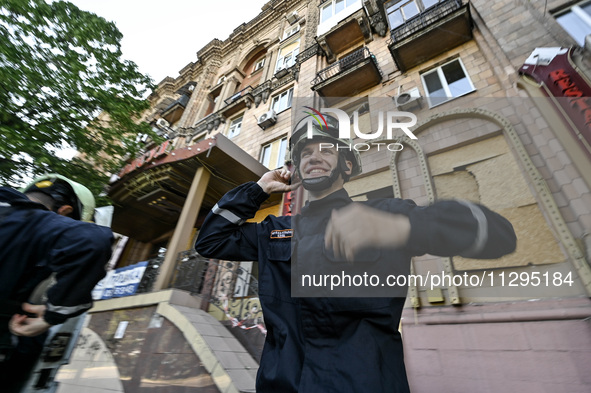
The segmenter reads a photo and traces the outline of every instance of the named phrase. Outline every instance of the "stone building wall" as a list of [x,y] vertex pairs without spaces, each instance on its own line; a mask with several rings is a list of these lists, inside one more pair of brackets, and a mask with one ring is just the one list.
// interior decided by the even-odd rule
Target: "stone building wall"
[[[363,44],[355,44],[335,54],[334,60],[320,52],[300,62],[292,73],[280,79],[273,76],[284,32],[289,25],[285,17],[297,10],[301,53],[322,40],[317,37],[318,2],[271,0],[256,19],[238,27],[226,41],[215,40],[197,52],[197,59],[182,70],[178,79],[166,78],[152,97],[155,109],[149,116],[157,117],[160,103],[178,98],[175,92],[190,81],[197,84],[179,122],[173,126],[179,135],[176,147],[190,145],[198,138],[227,133],[231,120],[243,113],[241,132],[231,141],[258,160],[264,145],[288,136],[303,104],[318,108],[328,106],[351,110],[367,104],[368,110],[362,121],[366,130],[375,130],[383,113],[396,110],[394,98],[402,92],[417,89],[422,97],[421,106],[411,109],[418,121],[413,131],[418,138],[415,142],[399,134],[391,140],[379,139],[373,142],[399,142],[405,147],[399,152],[373,148],[361,154],[364,172],[345,186],[356,200],[368,199],[378,192],[414,200],[420,205],[428,205],[438,199],[461,198],[479,202],[511,219],[518,234],[518,249],[514,254],[492,261],[424,256],[412,259],[414,272],[420,275],[437,274],[518,277],[534,278],[534,273],[561,278],[559,285],[510,287],[499,280],[478,285],[411,285],[402,326],[410,382],[414,392],[495,392],[503,390],[588,392],[591,382],[580,365],[591,361],[591,333],[587,317],[591,315],[588,235],[591,231],[590,163],[573,149],[563,121],[541,93],[534,95],[535,89],[518,71],[536,47],[571,47],[576,43],[557,23],[552,13],[573,3],[565,0],[542,2],[522,0],[471,0],[468,5],[473,29],[469,40],[402,72],[390,52],[390,33],[380,36],[375,29]],[[334,65],[359,45],[369,48],[383,77],[376,86],[325,102],[312,88],[319,72]],[[475,90],[430,108],[422,78],[427,72],[459,58]],[[247,77],[243,69],[254,54],[266,50],[266,60],[258,83],[243,109],[231,113],[223,101],[232,96]],[[277,114],[277,123],[264,129],[257,125],[259,117],[271,109],[273,97],[293,87],[292,108]],[[207,97],[221,89],[212,117],[204,117],[210,105]],[[576,52],[584,66],[589,60],[589,53],[579,48]],[[581,71],[589,79],[591,73],[582,66]],[[366,2],[383,7],[384,2]],[[355,82],[343,77],[342,84]],[[568,286],[562,278],[571,277]],[[220,88],[216,83],[225,76]]]

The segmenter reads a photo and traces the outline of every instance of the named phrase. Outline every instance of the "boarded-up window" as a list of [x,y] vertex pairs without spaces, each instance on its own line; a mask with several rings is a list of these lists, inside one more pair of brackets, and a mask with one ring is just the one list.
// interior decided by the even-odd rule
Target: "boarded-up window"
[[499,135],[495,137],[428,157],[429,165],[434,181],[437,198],[442,199],[460,198],[480,203],[506,217],[514,226],[518,240],[516,252],[496,260],[486,262],[458,257],[452,258],[456,270],[472,270],[476,269],[521,266],[562,262],[566,259],[561,251],[528,186],[517,163],[512,154],[503,136]]

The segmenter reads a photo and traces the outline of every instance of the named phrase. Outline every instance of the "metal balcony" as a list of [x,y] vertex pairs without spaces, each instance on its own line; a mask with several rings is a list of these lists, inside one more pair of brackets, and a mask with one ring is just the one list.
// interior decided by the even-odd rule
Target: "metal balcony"
[[469,10],[469,4],[462,4],[462,0],[444,0],[407,21],[403,24],[391,30],[391,39],[388,46],[391,53],[399,68],[403,72],[442,53],[460,45],[472,39],[472,21]]
[[375,57],[366,47],[364,47],[339,60],[330,66],[318,72],[315,79],[312,82],[312,89],[324,97],[348,97],[353,96],[363,91],[380,83],[382,79],[382,74]]
[[224,100],[225,106],[218,111],[222,115],[227,118],[231,116],[245,108],[250,108],[254,100],[252,94],[252,86],[248,85],[243,89],[236,93],[230,97]]
[[168,121],[170,125],[173,124],[180,119],[189,101],[190,96],[184,93],[181,97],[172,103],[161,112],[161,117]]
[[248,85],[243,89],[236,93],[230,97],[224,100],[225,105],[229,105],[237,101],[241,98],[246,96],[247,94],[251,92],[252,88],[252,86]]
[[317,40],[327,57],[328,62],[331,63],[335,60],[338,54],[358,43],[368,43],[372,40],[371,23],[369,18],[360,2],[359,9],[339,22],[327,32],[323,33],[319,32]]

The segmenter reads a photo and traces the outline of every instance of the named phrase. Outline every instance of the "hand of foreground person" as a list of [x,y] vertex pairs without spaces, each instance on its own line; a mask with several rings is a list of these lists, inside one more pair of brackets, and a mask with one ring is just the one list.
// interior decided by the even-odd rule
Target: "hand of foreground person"
[[292,177],[292,173],[285,167],[271,171],[264,174],[261,178],[257,183],[267,194],[276,193],[283,193],[288,192],[294,190],[300,186],[301,182],[297,182],[293,184],[290,184],[290,180]]
[[43,333],[51,327],[43,318],[46,308],[44,305],[32,305],[28,303],[23,303],[22,309],[27,312],[35,315],[36,316],[31,316],[16,314],[12,317],[9,323],[9,329],[14,335],[21,336],[32,337]]
[[356,253],[370,247],[378,247],[399,248],[406,244],[410,235],[410,222],[407,216],[399,214],[394,214],[376,209],[357,203],[353,203],[341,209],[333,210],[325,234],[325,248],[333,250],[335,257],[349,261],[353,261]]

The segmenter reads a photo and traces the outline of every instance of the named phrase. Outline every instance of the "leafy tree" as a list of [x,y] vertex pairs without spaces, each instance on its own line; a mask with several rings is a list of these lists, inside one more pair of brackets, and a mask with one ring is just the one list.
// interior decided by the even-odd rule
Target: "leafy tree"
[[[122,35],[113,23],[64,1],[48,3],[43,0],[0,0],[0,183],[21,185],[24,178],[50,172],[62,173],[88,186],[97,195],[107,183],[108,173],[116,172],[121,166],[123,156],[135,156],[139,147],[136,141],[138,134],[147,134],[157,138],[146,123],[136,121],[149,104],[144,98],[152,87],[152,80],[139,72],[135,63],[121,59],[120,42]],[[68,145],[83,154],[83,159],[66,160],[58,154]]]

